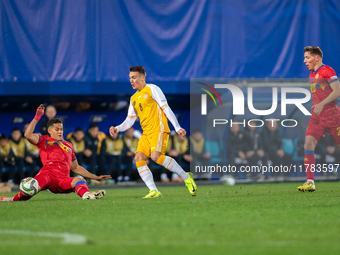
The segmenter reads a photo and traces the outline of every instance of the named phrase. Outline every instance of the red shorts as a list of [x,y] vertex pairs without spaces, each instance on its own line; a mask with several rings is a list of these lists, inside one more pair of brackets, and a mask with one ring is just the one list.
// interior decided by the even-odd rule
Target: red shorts
[[[313,115],[308,123],[308,125],[305,136],[309,136],[308,135],[312,136],[318,141],[322,138],[324,138],[326,132],[330,135],[331,135],[335,144],[340,144],[340,118],[338,118],[334,119],[332,123],[327,123],[327,121],[320,120],[318,117]],[[334,120],[335,120],[339,123],[334,124]]]
[[71,177],[63,176],[57,174],[50,168],[43,167],[34,178],[38,181],[41,190],[45,190],[47,189],[51,191],[53,193],[70,193],[75,191],[75,189],[71,184],[74,178],[75,177]]

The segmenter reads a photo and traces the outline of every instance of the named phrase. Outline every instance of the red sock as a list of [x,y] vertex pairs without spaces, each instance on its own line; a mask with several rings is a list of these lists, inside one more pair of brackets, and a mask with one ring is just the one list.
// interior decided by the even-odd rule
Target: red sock
[[315,162],[315,158],[314,151],[310,150],[305,150],[305,154],[304,161],[306,171],[307,179],[308,180],[312,180],[314,181]]
[[86,192],[90,192],[90,191],[87,186],[85,181],[78,181],[75,186],[75,191],[81,198]]
[[16,194],[13,198],[13,201],[26,201],[30,199],[31,197],[32,196],[27,196],[23,193],[20,191],[20,192]]

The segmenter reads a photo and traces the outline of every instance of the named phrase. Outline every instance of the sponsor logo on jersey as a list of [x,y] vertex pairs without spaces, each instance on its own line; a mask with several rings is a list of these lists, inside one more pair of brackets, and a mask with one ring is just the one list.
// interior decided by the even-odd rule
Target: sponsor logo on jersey
[[72,152],[71,148],[70,148],[62,143],[63,142],[57,141],[50,141],[46,140],[45,145],[45,147],[48,146],[56,145],[60,147],[63,150],[67,152],[73,153]]

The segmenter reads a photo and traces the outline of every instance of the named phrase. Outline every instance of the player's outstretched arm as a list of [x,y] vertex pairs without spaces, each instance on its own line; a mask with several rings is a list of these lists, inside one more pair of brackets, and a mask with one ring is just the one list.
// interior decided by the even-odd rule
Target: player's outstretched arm
[[166,106],[163,110],[165,114],[174,127],[177,133],[178,134],[184,137],[185,135],[186,137],[186,130],[182,128],[181,127],[179,124],[177,119],[175,115],[172,111],[170,107],[168,106]]
[[125,119],[123,123],[116,127],[112,126],[110,127],[109,132],[112,137],[113,135],[113,134],[118,132],[122,132],[132,127],[135,122],[137,118],[137,116],[136,112],[133,107],[131,103],[131,101],[129,107],[128,111],[128,115],[126,119]]
[[30,142],[35,145],[39,142],[39,135],[34,133],[33,133],[36,126],[36,125],[41,118],[44,114],[45,107],[42,103],[37,109],[36,114],[34,118],[29,125],[26,130],[24,135],[28,140]]
[[102,175],[98,176],[93,174],[89,172],[84,168],[78,164],[77,160],[72,161],[71,170],[77,174],[86,178],[88,178],[99,181],[103,181],[113,178],[109,175]]
[[152,94],[152,98],[156,101],[159,106],[163,111],[168,119],[172,124],[176,131],[179,135],[184,136],[186,135],[186,131],[185,130],[181,128],[175,115],[169,106],[165,97],[165,96],[160,88],[156,86],[152,86],[154,87],[151,87]]

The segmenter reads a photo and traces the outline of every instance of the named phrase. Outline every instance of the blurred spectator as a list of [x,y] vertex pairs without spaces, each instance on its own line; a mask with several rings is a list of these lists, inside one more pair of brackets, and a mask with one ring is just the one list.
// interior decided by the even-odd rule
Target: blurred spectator
[[29,175],[30,177],[34,177],[37,171],[36,170],[36,165],[38,165],[42,168],[42,164],[40,159],[39,150],[36,146],[29,142],[23,135],[25,132],[29,124],[30,123],[26,123],[24,126],[22,133],[22,138],[25,142],[26,150],[25,165],[28,165],[29,167]]
[[[170,156],[175,159],[180,166],[187,172],[190,171],[190,166],[191,158],[189,146],[189,139],[186,137],[179,135],[176,132],[175,134],[169,137],[168,145],[166,154]],[[172,172],[171,181],[180,182],[184,181],[177,175],[178,174],[173,173]],[[162,172],[161,177],[161,181],[166,182],[168,181],[168,178],[167,173],[169,173],[169,171],[165,172]],[[165,167],[163,169],[166,171]]]
[[[26,152],[26,147],[24,138],[22,136],[21,132],[19,128],[13,128],[9,143],[14,154],[15,163],[18,169],[18,176],[19,180],[14,180],[15,175],[15,171],[10,171],[9,174],[9,178],[8,182],[11,183],[15,182],[18,183],[24,178],[24,164]],[[32,157],[27,156],[25,161],[32,163],[33,161]]]
[[[271,121],[267,121],[263,131],[261,132],[261,136],[263,140],[263,147],[268,156],[268,158],[272,163],[273,167],[282,165],[281,164],[284,166],[288,166],[291,164],[292,160],[292,156],[284,152],[281,132],[277,129],[277,121],[273,120],[269,120]],[[288,176],[290,174],[288,173],[272,173],[272,176],[276,176],[281,174],[284,175]]]
[[57,113],[56,108],[52,105],[50,105],[46,107],[45,112],[46,118],[41,120],[40,123],[40,131],[41,135],[49,135],[48,131],[47,130],[47,124],[49,120],[55,117]]
[[79,165],[83,165],[84,164],[83,159],[85,147],[85,143],[84,139],[85,135],[83,129],[79,127],[74,130],[76,131],[67,135],[67,140],[72,143],[74,150],[75,155],[77,159]]
[[9,143],[8,137],[4,134],[3,133],[0,137],[0,181],[4,181],[2,175],[4,166],[8,166],[9,168],[9,173],[14,173],[15,171],[15,161],[14,154]]
[[114,171],[116,173],[120,183],[121,182],[123,181],[123,175],[121,166],[122,164],[122,154],[123,148],[124,146],[123,141],[116,132],[113,136],[107,135],[105,139],[103,140],[101,150],[101,154],[102,160],[100,161],[107,164],[107,168],[102,174],[108,175],[112,175]]
[[106,134],[103,132],[98,130],[98,136],[97,134],[98,140],[98,145],[97,154],[99,155],[101,151],[102,141],[106,138]]
[[98,159],[98,155],[97,153],[99,140],[98,138],[98,134],[99,130],[97,125],[93,124],[88,128],[88,132],[84,138],[85,150],[84,149],[83,160],[84,164],[88,164],[89,165],[88,169],[91,173],[96,174],[96,168]]
[[[245,154],[246,146],[245,140],[243,132],[240,131],[240,127],[238,123],[232,123],[232,127],[231,125],[230,130],[227,140],[227,154],[228,164],[229,164],[233,166],[240,164],[247,159]],[[235,173],[230,173],[234,175],[234,177],[238,177],[238,175],[235,171]]]
[[[190,150],[192,158],[191,165],[191,172],[195,173],[195,167],[198,166],[208,166],[211,155],[209,152],[206,152],[205,145],[205,140],[203,136],[202,131],[198,129],[196,129],[189,138],[190,142]],[[197,176],[194,178],[210,179],[210,174],[208,173],[201,173],[202,175],[201,177]]]
[[[247,126],[248,127],[244,130],[245,152],[246,157],[249,166],[257,166],[260,160],[263,164],[266,164],[265,153],[263,149],[263,144],[262,139],[259,132],[256,129],[256,124],[254,121],[250,121]],[[251,172],[250,177],[254,177],[258,173],[252,173]]]
[[[132,168],[134,162],[134,158],[135,152],[137,148],[138,142],[138,138],[134,137],[134,128],[132,127],[127,130],[126,130],[124,135],[123,138],[123,143],[124,145],[122,155],[122,163],[126,165],[124,181],[129,181],[131,176]],[[122,181],[123,176],[118,176],[117,180],[118,182]]]

